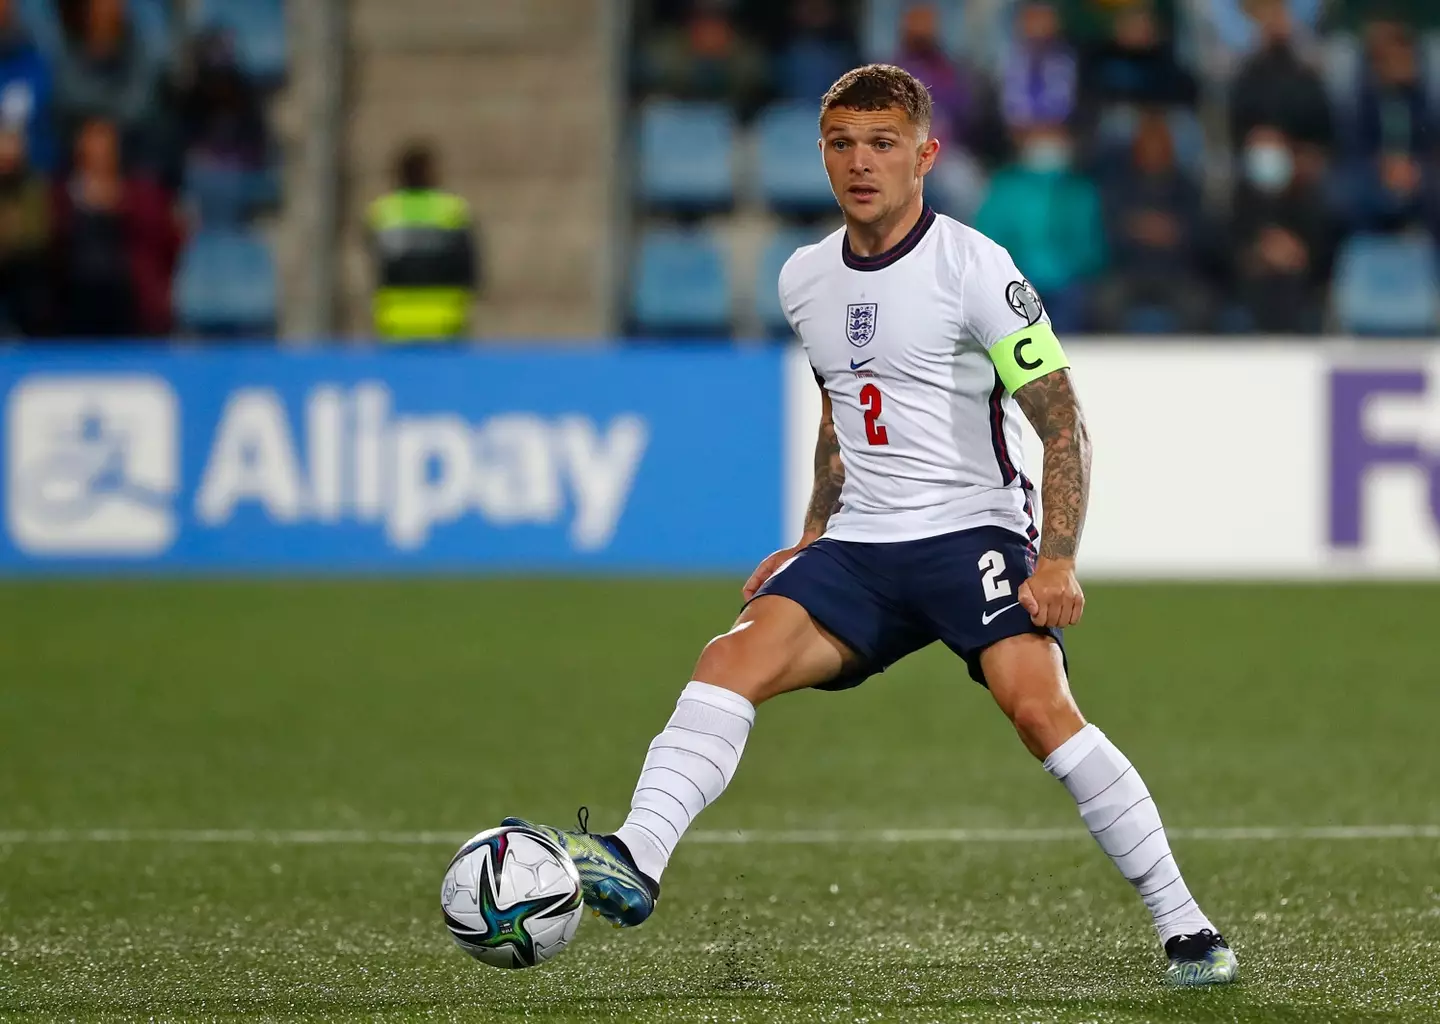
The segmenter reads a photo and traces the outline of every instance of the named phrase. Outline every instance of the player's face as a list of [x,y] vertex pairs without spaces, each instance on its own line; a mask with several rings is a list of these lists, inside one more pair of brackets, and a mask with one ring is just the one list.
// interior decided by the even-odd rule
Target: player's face
[[933,164],[940,143],[926,137],[899,107],[875,111],[835,108],[823,115],[820,143],[828,176],[834,193],[847,218],[853,223],[872,224],[903,208],[915,197],[921,180]]

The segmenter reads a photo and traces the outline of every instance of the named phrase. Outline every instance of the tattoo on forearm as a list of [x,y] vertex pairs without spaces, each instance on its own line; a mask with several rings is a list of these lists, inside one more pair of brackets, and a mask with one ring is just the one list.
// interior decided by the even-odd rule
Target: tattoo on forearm
[[1039,554],[1049,558],[1075,558],[1087,511],[1091,456],[1091,446],[1087,427],[1067,369],[1048,374],[1021,387],[1014,396],[1044,444],[1043,486],[1043,531]]
[[830,517],[838,510],[845,474],[836,431],[831,416],[827,415],[822,418],[815,453],[815,476],[812,494],[805,518],[804,530],[808,534],[823,534]]

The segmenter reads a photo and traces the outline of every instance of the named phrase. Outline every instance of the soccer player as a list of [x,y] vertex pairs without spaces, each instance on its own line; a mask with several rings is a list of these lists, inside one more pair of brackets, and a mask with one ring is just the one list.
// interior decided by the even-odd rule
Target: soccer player
[[[586,903],[617,925],[638,925],[653,912],[666,862],[698,814],[722,794],[738,765],[758,707],[775,696],[800,688],[845,689],[938,639],[955,652],[1010,719],[1024,745],[1071,794],[1085,825],[1149,909],[1169,962],[1165,979],[1180,986],[1233,981],[1238,960],[1185,884],[1147,785],[1125,755],[1079,711],[1068,687],[1061,630],[1079,622],[1085,601],[1074,571],[1089,490],[1090,442],[1065,358],[1038,296],[1001,246],[924,205],[922,184],[940,146],[929,134],[932,104],[924,86],[900,68],[873,64],[844,74],[821,101],[822,159],[846,222],[843,229],[791,256],[778,279],[783,308],[811,363],[823,394],[813,492],[800,540],[763,560],[742,589],[747,604],[732,629],[708,643],[664,730],[650,744],[625,822],[613,834],[590,834],[583,811],[578,832],[538,826],[571,853],[581,875]],[[1020,457],[1020,412],[1043,439],[1043,533],[1033,522],[1032,490]]]

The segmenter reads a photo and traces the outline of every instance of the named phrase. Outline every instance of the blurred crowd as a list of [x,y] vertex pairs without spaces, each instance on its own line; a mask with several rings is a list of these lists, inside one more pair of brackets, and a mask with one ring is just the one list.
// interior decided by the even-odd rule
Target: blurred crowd
[[654,0],[641,6],[632,73],[636,100],[724,101],[743,126],[786,101],[814,104],[839,72],[868,60],[890,60],[915,74],[932,91],[942,155],[926,186],[932,204],[1005,244],[1044,297],[1061,329],[1115,332],[1432,333],[1440,326],[1440,290],[1433,251],[1440,228],[1440,35],[1440,2],[1368,0],[873,0]]
[[207,227],[238,226],[274,200],[275,160],[265,114],[266,89],[242,68],[231,33],[219,28],[196,28],[179,0],[59,0],[27,3],[0,0],[0,336],[114,338],[169,335],[176,326],[174,281],[188,237]]

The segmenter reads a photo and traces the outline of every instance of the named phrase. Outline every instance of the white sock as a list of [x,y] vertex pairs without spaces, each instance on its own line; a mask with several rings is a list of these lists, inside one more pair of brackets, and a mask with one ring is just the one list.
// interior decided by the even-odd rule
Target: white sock
[[1188,890],[1171,851],[1157,808],[1140,776],[1131,763],[1095,725],[1087,725],[1047,757],[1043,768],[1063,783],[1076,802],[1086,826],[1123,875],[1134,886],[1151,913],[1162,943],[1174,936],[1214,928]]
[[707,683],[692,681],[685,687],[664,730],[652,740],[633,796],[630,813],[615,835],[626,845],[641,872],[658,882],[679,839],[697,815],[723,792],[736,770],[755,716],[755,707],[738,694]]

